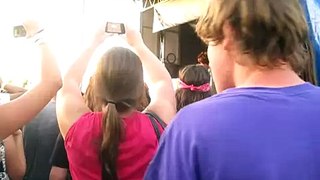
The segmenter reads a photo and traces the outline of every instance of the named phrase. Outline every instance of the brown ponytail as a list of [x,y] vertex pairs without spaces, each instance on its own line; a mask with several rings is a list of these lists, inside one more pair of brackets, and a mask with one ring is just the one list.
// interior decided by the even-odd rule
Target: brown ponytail
[[143,71],[141,62],[136,54],[128,49],[119,47],[115,47],[108,50],[102,57],[97,67],[92,84],[92,91],[93,93],[90,100],[93,100],[91,105],[94,105],[93,109],[97,110],[101,109],[103,113],[102,118],[102,125],[101,142],[99,150],[101,157],[101,163],[103,167],[102,175],[103,179],[114,180],[118,180],[117,171],[117,160],[119,153],[119,146],[125,133],[122,120],[120,115],[129,113],[136,107],[139,97],[141,97],[143,92]]
[[102,162],[104,165],[105,169],[107,173],[107,179],[114,180],[118,180],[116,168],[116,164],[118,153],[118,147],[120,143],[122,132],[122,122],[117,111],[116,106],[117,105],[113,104],[109,103],[107,106],[106,111],[103,112],[102,138],[101,149],[101,154]]

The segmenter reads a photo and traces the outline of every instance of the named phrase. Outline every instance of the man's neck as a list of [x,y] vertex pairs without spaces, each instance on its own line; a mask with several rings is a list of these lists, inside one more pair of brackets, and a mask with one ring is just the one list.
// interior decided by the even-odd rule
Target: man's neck
[[265,68],[249,67],[249,68],[244,66],[236,65],[235,67],[235,71],[234,75],[235,79],[235,86],[238,87],[275,87],[273,88],[282,87],[286,87],[293,86],[301,84],[305,83],[304,82],[289,66],[285,65],[276,68],[270,69]]

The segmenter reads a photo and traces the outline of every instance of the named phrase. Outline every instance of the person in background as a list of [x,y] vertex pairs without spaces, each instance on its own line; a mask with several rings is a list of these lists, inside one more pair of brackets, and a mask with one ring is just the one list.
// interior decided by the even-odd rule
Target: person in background
[[27,93],[27,89],[11,84],[5,84],[4,83],[3,88],[6,92],[7,93],[10,95],[10,100],[13,100],[19,97],[25,93],[26,91]]
[[190,104],[201,100],[211,96],[212,94],[210,84],[210,75],[206,68],[204,66],[200,65],[189,65],[179,71],[179,87],[176,91],[175,95],[176,99],[176,103],[177,111],[178,111],[182,108]]
[[56,110],[56,104],[55,99],[52,99],[34,119],[24,127],[23,135],[24,143],[24,147],[27,167],[24,179],[26,180],[41,179],[45,179],[43,180],[49,179],[50,170],[51,170],[50,158],[54,148],[57,137],[59,133],[59,129],[57,121]]
[[196,30],[198,34],[208,45],[208,51],[209,63],[218,94],[202,101],[186,107],[179,112],[163,135],[157,152],[149,167],[145,176],[145,180],[157,180],[161,179],[180,180],[212,179],[223,180],[298,180],[306,179],[311,180],[320,180],[320,120],[320,88],[302,80],[299,75],[305,68],[308,59],[304,58],[305,51],[302,46],[308,37],[308,27],[299,0],[211,0],[208,8],[204,15],[199,19]]
[[89,83],[85,92],[83,95],[84,100],[86,104],[89,108],[91,111],[96,112],[100,112],[102,107],[101,103],[98,98],[96,98],[94,90],[94,78],[95,77],[91,76],[89,82]]
[[9,179],[7,169],[7,165],[5,161],[5,147],[2,141],[14,133],[20,128],[32,120],[36,115],[52,98],[60,88],[62,84],[61,79],[60,72],[56,61],[54,56],[53,56],[47,43],[41,36],[43,30],[36,21],[27,20],[29,21],[25,21],[23,25],[26,31],[28,38],[35,42],[41,53],[41,75],[40,82],[33,88],[28,91],[22,96],[19,97],[13,101],[0,105],[0,176],[2,180],[6,180]]
[[209,60],[207,54],[207,52],[203,51],[205,52],[201,52],[197,57],[197,60],[198,64],[199,64],[205,67],[209,73],[210,77],[210,82],[211,90],[212,94],[216,94],[216,90],[214,82],[212,77],[211,70],[209,64]]
[[150,97],[148,85],[145,83],[144,82],[144,87],[142,96],[140,97],[139,102],[137,108],[138,111],[142,112],[147,108],[151,101],[151,98]]
[[197,57],[197,62],[202,65],[207,69],[209,70],[210,69],[209,64],[209,60],[207,54],[207,52],[205,51],[201,52]]
[[2,94],[6,94],[8,95],[10,100],[13,100],[19,97],[24,94],[27,90],[27,89],[14,85],[10,83],[6,83],[0,78],[1,95]]
[[315,69],[316,61],[315,55],[314,53],[314,49],[310,40],[310,38],[308,38],[304,46],[301,47],[306,51],[304,59],[305,58],[307,62],[306,64],[306,68],[299,74],[301,78],[302,79],[307,82],[309,82],[314,85],[317,85],[319,80],[317,80],[316,74],[317,74]]
[[54,148],[50,159],[51,165],[52,166],[51,169],[50,173],[49,180],[70,180],[72,179],[69,171],[69,162],[67,156],[67,155],[64,144],[64,140],[61,134],[59,134],[57,138],[56,143]]
[[[158,143],[158,139],[163,130],[161,119],[168,124],[176,111],[174,93],[169,73],[157,58],[147,47],[144,43],[140,34],[126,27],[126,36],[128,44],[133,48],[136,54],[127,48],[119,47],[115,47],[108,50],[101,58],[94,76],[94,87],[95,97],[99,99],[102,103],[102,112],[92,112],[85,103],[81,95],[79,88],[80,84],[89,61],[95,50],[105,39],[107,35],[104,31],[104,27],[99,30],[94,41],[79,59],[74,63],[66,74],[63,80],[63,86],[58,96],[57,112],[59,124],[62,136],[65,138],[65,147],[67,152],[71,174],[73,179],[90,179],[94,180],[107,179],[142,179],[147,166],[154,154]],[[137,111],[136,108],[143,93],[144,84],[142,68],[149,78],[148,86],[150,89],[151,102],[145,110],[152,116],[158,116],[155,121],[146,114]]]
[[[9,178],[13,180],[19,180],[23,179],[26,169],[26,163],[23,144],[23,140],[21,128],[14,133],[5,139],[3,140],[3,144],[6,151],[5,152],[5,157],[1,157],[5,160],[6,169],[8,173]],[[7,93],[8,97],[5,99],[1,99],[1,104],[7,103],[15,99],[10,99],[8,94]]]

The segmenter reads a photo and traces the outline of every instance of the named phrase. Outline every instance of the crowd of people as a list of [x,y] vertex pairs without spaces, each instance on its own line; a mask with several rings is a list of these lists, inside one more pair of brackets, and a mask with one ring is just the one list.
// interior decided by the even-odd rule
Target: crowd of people
[[[179,71],[179,88],[174,90],[170,75],[165,67],[144,43],[140,33],[126,25],[124,38],[129,47],[113,47],[104,51],[84,93],[80,89],[87,67],[95,52],[112,34],[106,33],[104,26],[99,29],[85,49],[62,78],[55,57],[43,34],[46,30],[33,20],[24,21],[23,25],[26,30],[28,40],[35,44],[41,54],[41,75],[39,83],[29,90],[6,84],[1,85],[10,95],[10,101],[0,104],[0,179],[63,180],[67,179],[92,180],[108,179],[113,180],[198,180],[202,179],[227,180],[245,179],[250,180],[303,180],[320,180],[320,130],[320,88],[308,82],[302,76],[307,70],[311,60],[307,55],[305,45],[308,40],[308,26],[298,0],[222,0],[212,0],[197,23],[196,32],[208,45],[208,51],[200,54],[197,59],[200,64],[187,66]],[[144,75],[148,77],[145,83]]]

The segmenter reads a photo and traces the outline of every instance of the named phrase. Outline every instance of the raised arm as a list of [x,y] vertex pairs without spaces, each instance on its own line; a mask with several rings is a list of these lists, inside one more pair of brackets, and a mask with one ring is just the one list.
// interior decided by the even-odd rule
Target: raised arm
[[140,33],[133,30],[127,27],[126,31],[127,39],[128,43],[133,47],[142,62],[144,72],[147,77],[149,81],[146,82],[150,90],[150,96],[151,100],[150,104],[146,109],[147,111],[151,111],[155,113],[164,121],[168,124],[176,113],[175,96],[173,87],[170,75],[164,66],[159,60],[149,49],[144,43]]
[[64,138],[69,129],[78,118],[85,113],[90,111],[85,102],[81,93],[80,86],[81,83],[89,62],[96,49],[104,40],[106,36],[106,34],[103,27],[97,33],[93,41],[89,46],[82,54],[74,63],[67,72],[63,79],[63,86],[58,94],[57,99],[57,116],[61,133]]
[[[37,45],[41,52],[41,79],[39,83],[35,87],[28,91],[23,95],[16,99],[6,104],[0,106],[0,140],[4,139],[30,121],[35,117],[37,113],[41,111],[44,106],[53,98],[58,90],[61,86],[61,81],[60,72],[54,56],[53,56],[48,45],[45,41],[40,40]],[[32,21],[29,21],[24,23],[25,28],[29,37],[33,36],[41,30],[37,23]]]

